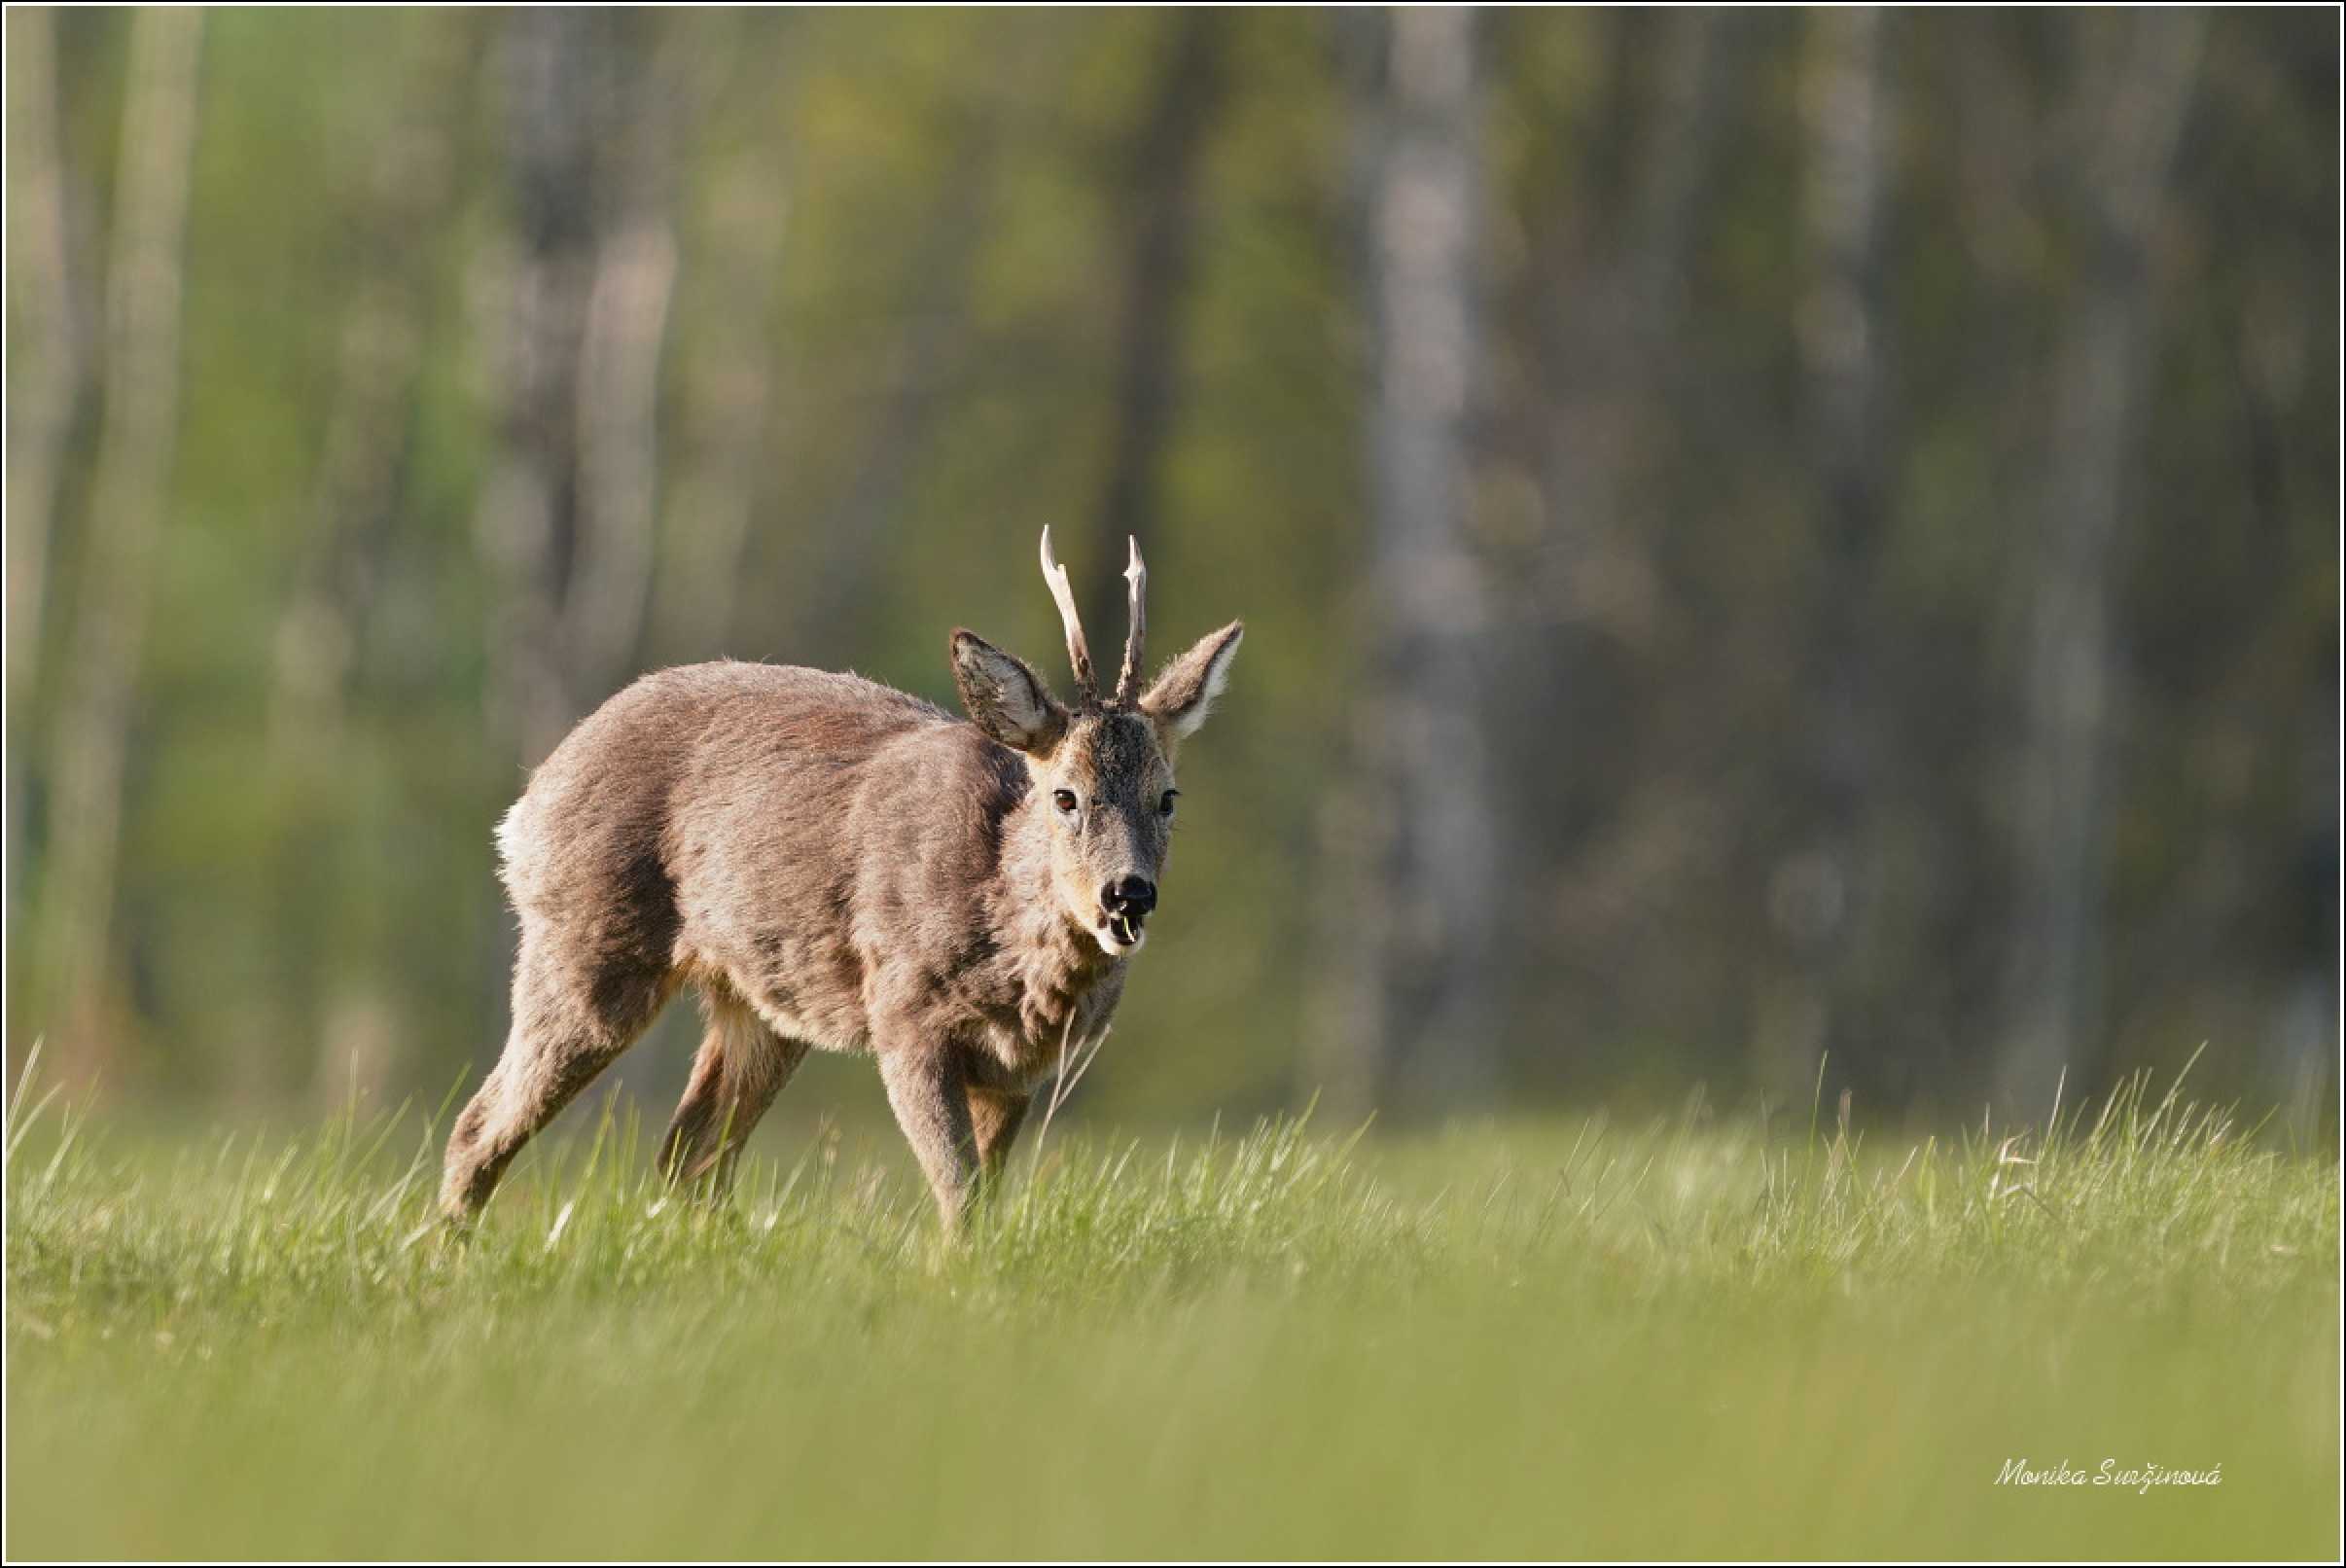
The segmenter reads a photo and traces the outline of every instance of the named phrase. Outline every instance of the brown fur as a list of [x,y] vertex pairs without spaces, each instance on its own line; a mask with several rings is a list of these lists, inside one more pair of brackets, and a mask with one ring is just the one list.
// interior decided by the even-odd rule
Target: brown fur
[[[1243,628],[1231,624],[1175,660],[1139,700],[1061,706],[1023,662],[959,631],[951,653],[969,722],[857,676],[727,661],[670,669],[640,679],[582,723],[537,771],[499,830],[503,874],[521,925],[513,987],[513,1027],[501,1058],[457,1121],[446,1153],[442,1210],[459,1225],[477,1215],[518,1149],[636,1039],[680,986],[700,990],[709,1027],[659,1156],[667,1177],[722,1194],[739,1147],[810,1048],[871,1053],[949,1229],[1008,1156],[1032,1094],[1060,1057],[1107,1028],[1132,948],[1113,952],[1101,899],[1122,877],[1157,881],[1167,850],[1173,750],[1217,695]],[[1060,789],[1081,800],[1073,820],[1053,801]]]

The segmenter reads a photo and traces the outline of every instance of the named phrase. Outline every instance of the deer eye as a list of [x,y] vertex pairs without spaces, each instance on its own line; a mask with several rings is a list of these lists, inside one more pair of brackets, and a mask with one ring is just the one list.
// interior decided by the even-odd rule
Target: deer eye
[[1077,811],[1079,803],[1075,795],[1067,790],[1061,789],[1053,792],[1053,802],[1058,810],[1072,817]]
[[1170,817],[1174,814],[1176,798],[1180,792],[1168,788],[1164,793],[1159,805],[1160,814],[1166,817]]

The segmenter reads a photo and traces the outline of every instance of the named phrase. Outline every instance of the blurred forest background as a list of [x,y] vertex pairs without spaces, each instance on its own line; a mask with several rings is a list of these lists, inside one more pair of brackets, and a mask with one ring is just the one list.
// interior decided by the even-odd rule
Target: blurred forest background
[[[500,1044],[510,933],[489,830],[567,725],[644,668],[721,656],[854,668],[949,703],[945,632],[967,623],[1063,674],[1034,539],[1048,521],[1104,636],[1121,637],[1121,536],[1143,542],[1159,648],[1248,619],[1230,700],[1185,759],[1186,813],[1161,917],[1087,1104],[1127,1119],[1239,1115],[1306,1101],[1402,1116],[1640,1095],[1808,1103],[1817,1082],[1885,1115],[2030,1111],[2207,1045],[2200,1086],[2309,1118],[2337,1093],[2338,18],[2328,10],[2126,13],[9,11],[6,50],[8,1051],[116,1101],[264,1111],[444,1090]],[[680,1083],[692,1023],[673,1016],[622,1070],[648,1089]]]

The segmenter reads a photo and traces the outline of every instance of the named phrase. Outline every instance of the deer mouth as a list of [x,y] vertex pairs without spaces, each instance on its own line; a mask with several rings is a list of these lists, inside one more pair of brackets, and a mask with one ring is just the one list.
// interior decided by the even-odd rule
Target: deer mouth
[[1131,909],[1107,913],[1094,933],[1104,950],[1113,955],[1121,955],[1137,949],[1144,941],[1145,914]]

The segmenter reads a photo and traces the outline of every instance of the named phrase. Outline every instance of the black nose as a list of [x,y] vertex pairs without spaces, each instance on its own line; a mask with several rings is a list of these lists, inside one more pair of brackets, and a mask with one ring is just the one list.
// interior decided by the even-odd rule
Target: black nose
[[1105,885],[1100,896],[1104,911],[1110,914],[1147,914],[1153,911],[1156,899],[1156,890],[1152,882],[1139,876],[1127,876]]

